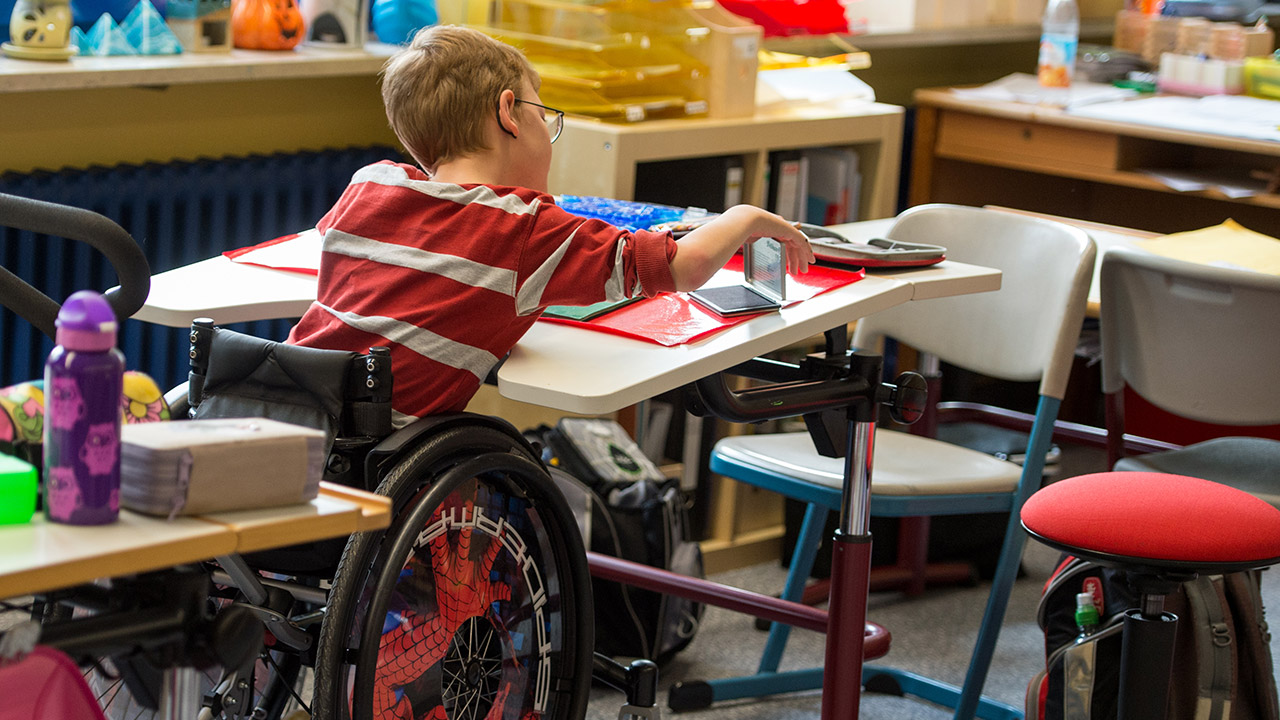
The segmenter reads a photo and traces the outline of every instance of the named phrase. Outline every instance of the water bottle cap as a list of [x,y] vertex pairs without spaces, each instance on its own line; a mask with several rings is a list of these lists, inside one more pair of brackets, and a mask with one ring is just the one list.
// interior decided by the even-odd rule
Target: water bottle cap
[[117,334],[117,324],[114,312],[101,294],[90,290],[84,290],[74,293],[64,301],[56,320],[56,342],[64,348],[77,351],[105,351],[115,346]]

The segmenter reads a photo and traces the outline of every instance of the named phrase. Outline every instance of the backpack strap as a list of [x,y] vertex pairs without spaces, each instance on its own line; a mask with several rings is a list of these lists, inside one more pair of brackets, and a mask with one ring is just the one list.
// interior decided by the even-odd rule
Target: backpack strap
[[1194,644],[1199,671],[1197,680],[1198,694],[1195,716],[1196,720],[1229,720],[1232,700],[1236,687],[1234,632],[1225,596],[1219,586],[1209,577],[1202,575],[1182,585],[1190,611],[1188,620],[1194,628]]
[[1277,686],[1270,646],[1271,638],[1260,591],[1260,571],[1255,570],[1224,575],[1224,588],[1235,618],[1241,675],[1239,689],[1241,702],[1253,701],[1255,714],[1251,716],[1265,720],[1274,720],[1280,716],[1280,703],[1277,699]]

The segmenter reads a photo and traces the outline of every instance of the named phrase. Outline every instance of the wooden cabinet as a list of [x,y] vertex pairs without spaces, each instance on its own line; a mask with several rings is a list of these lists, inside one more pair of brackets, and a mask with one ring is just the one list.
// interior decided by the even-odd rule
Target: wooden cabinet
[[922,90],[916,92],[917,112],[908,203],[951,202],[973,205],[992,204],[1165,233],[1205,227],[1232,218],[1259,232],[1280,236],[1280,193],[1264,193],[1235,198],[1216,189],[1178,192],[1143,171],[1161,169],[1189,172],[1208,178],[1255,179],[1280,173],[1280,143],[1074,116],[1059,110],[1022,104],[967,100],[945,90]]

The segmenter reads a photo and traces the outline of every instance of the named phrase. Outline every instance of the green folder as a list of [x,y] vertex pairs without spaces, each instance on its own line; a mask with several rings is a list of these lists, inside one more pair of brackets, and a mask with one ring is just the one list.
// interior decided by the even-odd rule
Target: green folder
[[542,315],[558,318],[582,321],[587,321],[642,299],[642,295],[615,301],[604,301],[585,306],[549,306]]

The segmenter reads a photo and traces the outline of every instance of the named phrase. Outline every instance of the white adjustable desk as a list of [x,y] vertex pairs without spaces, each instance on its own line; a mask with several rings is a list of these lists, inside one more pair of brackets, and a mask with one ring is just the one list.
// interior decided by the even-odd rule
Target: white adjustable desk
[[[537,322],[519,343],[498,372],[498,392],[507,398],[575,413],[602,414],[621,409],[755,357],[824,332],[829,329],[907,301],[996,290],[1000,284],[1000,271],[946,260],[931,267],[869,273],[866,278],[773,313],[759,316],[694,343],[672,347],[549,322]],[[133,318],[168,326],[186,327],[197,317],[211,317],[217,324],[301,316],[315,296],[316,278],[307,275],[246,265],[220,256],[154,276],[148,301]],[[887,219],[838,226],[838,230],[853,239],[882,235],[894,221]]]

